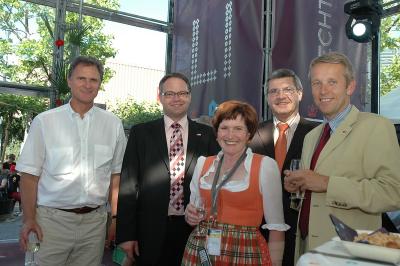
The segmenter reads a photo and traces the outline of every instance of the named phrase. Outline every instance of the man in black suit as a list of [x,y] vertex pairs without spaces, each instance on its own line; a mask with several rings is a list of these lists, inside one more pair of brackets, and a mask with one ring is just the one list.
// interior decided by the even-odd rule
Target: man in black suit
[[190,191],[189,186],[198,157],[202,155],[206,156],[216,154],[219,149],[214,132],[211,127],[195,122],[187,118],[187,112],[191,99],[189,80],[183,75],[179,73],[174,73],[164,76],[161,80],[159,86],[159,93],[160,101],[163,107],[164,118],[133,126],[130,133],[122,168],[117,217],[117,232],[116,241],[126,252],[130,258],[135,259],[138,265],[180,265],[187,239],[192,229],[184,220],[184,207],[189,203]]
[[[267,102],[273,114],[273,120],[265,121],[260,124],[258,130],[250,144],[253,152],[265,155],[277,159],[279,165],[282,173],[282,186],[284,177],[283,170],[289,169],[290,163],[292,159],[300,159],[304,137],[316,124],[301,118],[298,112],[300,102],[302,98],[303,90],[301,82],[297,75],[292,70],[286,69],[279,69],[272,72],[268,80],[268,91]],[[298,211],[290,208],[290,194],[284,189],[282,189],[283,203],[285,222],[292,227],[285,233],[285,245],[282,265],[287,266],[294,266],[295,239],[297,224]],[[279,136],[278,124],[287,124],[287,128],[283,135],[286,139],[286,154],[282,159],[281,165],[275,155],[276,151],[276,146]],[[268,232],[266,232],[265,237],[268,238]],[[265,232],[265,230],[260,231]]]

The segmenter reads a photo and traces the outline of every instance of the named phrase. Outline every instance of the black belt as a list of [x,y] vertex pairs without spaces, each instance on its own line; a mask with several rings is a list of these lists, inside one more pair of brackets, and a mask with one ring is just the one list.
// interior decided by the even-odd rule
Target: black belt
[[83,207],[71,209],[63,209],[57,208],[57,209],[62,211],[75,213],[78,214],[85,214],[93,211],[99,208],[101,206],[93,207],[85,206]]

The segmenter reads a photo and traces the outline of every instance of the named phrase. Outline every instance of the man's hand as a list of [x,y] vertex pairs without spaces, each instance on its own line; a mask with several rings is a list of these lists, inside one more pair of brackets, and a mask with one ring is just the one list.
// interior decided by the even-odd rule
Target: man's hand
[[20,241],[19,239],[21,249],[26,252],[27,246],[29,233],[32,231],[33,232],[35,232],[40,242],[41,240],[42,242],[43,236],[42,231],[40,226],[39,226],[35,220],[25,220],[23,224],[20,233]]
[[23,225],[20,232],[20,245],[23,250],[26,251],[29,233],[32,231],[35,232],[39,240],[42,241],[43,237],[42,231],[39,225],[36,220],[37,191],[39,179],[39,177],[26,173],[22,172],[20,181],[21,197],[21,204],[23,208]]
[[116,220],[115,218],[111,218],[111,221],[110,221],[107,233],[107,238],[105,242],[105,247],[107,248],[111,248],[112,243],[115,241],[116,229]]
[[286,170],[284,172],[285,176],[284,183],[284,187],[288,192],[293,193],[300,190],[301,191],[309,190],[315,192],[326,192],[328,186],[329,180],[328,176],[321,175],[313,171],[309,170],[298,170],[294,171]]
[[135,256],[139,256],[139,250],[138,241],[125,241],[127,242],[123,242],[118,246],[121,248],[125,251],[129,259],[133,261],[134,263],[135,259]]

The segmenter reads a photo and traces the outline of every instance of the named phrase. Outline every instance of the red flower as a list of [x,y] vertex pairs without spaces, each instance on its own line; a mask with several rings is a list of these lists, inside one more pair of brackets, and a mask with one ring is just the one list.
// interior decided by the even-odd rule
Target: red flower
[[61,99],[56,99],[55,102],[56,107],[61,106],[63,104]]
[[55,41],[55,45],[58,47],[60,47],[64,45],[64,40],[60,39],[59,39]]

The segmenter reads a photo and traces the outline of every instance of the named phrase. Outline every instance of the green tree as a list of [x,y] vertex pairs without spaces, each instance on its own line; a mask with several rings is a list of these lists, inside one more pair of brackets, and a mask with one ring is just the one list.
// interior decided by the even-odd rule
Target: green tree
[[[77,28],[79,15],[71,12],[67,12],[66,19],[64,45],[64,63],[58,77],[52,77],[53,48],[55,44],[54,28],[55,22],[54,12],[52,8],[19,0],[0,0],[0,79],[12,82],[49,87],[57,78],[63,82],[58,86],[61,98],[66,98],[69,90],[66,86],[66,70],[64,66],[68,64],[74,54],[75,48],[79,46],[80,54],[93,56],[105,63],[106,59],[116,56],[116,51],[112,46],[113,35],[105,35],[102,31],[105,23],[100,19],[83,15],[82,28]],[[0,159],[3,160],[5,151],[9,143],[22,141],[26,127],[35,114],[46,109],[49,101],[29,97],[0,94],[0,116],[2,120],[2,138]],[[118,9],[120,0],[88,0],[84,2],[112,9]],[[105,68],[104,82],[113,77],[111,69]]]
[[392,64],[382,68],[381,71],[381,85],[380,92],[381,96],[386,94],[395,88],[400,86],[400,22],[400,14],[398,14],[382,19],[381,24],[381,51],[388,49],[398,51],[394,56],[392,60]]
[[[0,77],[8,81],[29,84],[47,86],[51,86],[52,76],[51,78],[53,49],[56,40],[53,33],[54,25],[54,10],[51,8],[19,0],[2,0],[0,3],[0,35]],[[64,52],[66,64],[68,63],[73,55],[74,48],[78,45],[80,49],[80,54],[93,56],[105,63],[106,59],[116,56],[116,51],[112,46],[113,35],[105,35],[102,31],[104,24],[103,20],[87,16],[83,16],[82,29],[77,29],[79,15],[68,11],[66,16]],[[119,5],[119,0],[89,0],[84,3],[92,4],[112,9],[117,9]],[[105,81],[110,79],[112,75],[112,71],[106,67],[105,72]],[[60,93],[65,94],[69,91],[64,89]]]
[[125,128],[127,128],[133,125],[153,120],[162,117],[163,114],[158,104],[146,103],[145,102],[141,103],[136,102],[133,98],[129,98],[129,99],[123,102],[118,102],[110,107],[110,111],[117,115],[121,119],[123,123]]
[[7,146],[11,143],[19,143],[23,141],[26,126],[36,114],[46,110],[48,100],[41,98],[0,93],[0,120],[2,121],[0,130],[1,138],[1,148],[0,157],[1,161],[4,161]]

